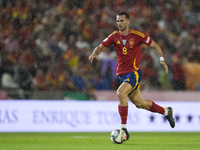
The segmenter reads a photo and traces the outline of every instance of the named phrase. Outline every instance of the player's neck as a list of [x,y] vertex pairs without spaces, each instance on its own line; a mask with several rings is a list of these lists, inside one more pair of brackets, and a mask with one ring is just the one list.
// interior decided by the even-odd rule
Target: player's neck
[[127,27],[124,31],[120,31],[120,33],[124,36],[128,35],[129,33],[129,27]]

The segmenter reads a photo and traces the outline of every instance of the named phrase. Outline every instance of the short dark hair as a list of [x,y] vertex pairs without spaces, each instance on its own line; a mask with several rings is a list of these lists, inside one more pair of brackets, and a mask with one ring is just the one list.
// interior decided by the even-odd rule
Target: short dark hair
[[125,15],[126,19],[129,19],[130,18],[129,14],[128,14],[125,12],[121,12],[117,14],[118,16],[123,15]]

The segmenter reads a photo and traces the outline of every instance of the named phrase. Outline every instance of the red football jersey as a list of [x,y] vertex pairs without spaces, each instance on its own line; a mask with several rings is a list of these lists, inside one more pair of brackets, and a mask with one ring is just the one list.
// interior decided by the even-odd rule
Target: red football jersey
[[116,72],[117,75],[121,75],[141,69],[139,67],[139,63],[141,56],[141,48],[142,50],[141,44],[143,44],[143,43],[149,46],[152,42],[152,39],[148,36],[141,32],[136,30],[130,29],[128,35],[124,36],[119,32],[119,30],[114,31],[114,32],[101,42],[103,46],[108,47],[113,44],[116,52],[118,56],[118,61],[117,65]]

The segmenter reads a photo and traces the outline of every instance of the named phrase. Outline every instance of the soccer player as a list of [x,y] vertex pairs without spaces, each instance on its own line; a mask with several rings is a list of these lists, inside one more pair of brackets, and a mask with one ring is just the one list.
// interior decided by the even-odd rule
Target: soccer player
[[164,60],[162,51],[159,45],[154,42],[150,37],[143,33],[139,31],[135,30],[129,28],[130,21],[129,16],[126,12],[122,12],[117,14],[116,21],[117,21],[117,25],[119,29],[115,31],[102,41],[100,45],[95,48],[93,52],[89,57],[89,61],[92,63],[94,59],[98,58],[98,55],[106,48],[113,44],[118,57],[118,62],[116,70],[116,73],[120,80],[121,84],[117,90],[117,94],[119,101],[118,109],[121,120],[121,129],[124,130],[127,136],[126,140],[128,140],[130,136],[128,132],[126,127],[128,111],[128,105],[127,96],[134,105],[138,108],[146,109],[147,110],[164,115],[169,122],[172,128],[174,128],[175,124],[173,117],[173,111],[171,107],[167,107],[165,108],[158,105],[154,102],[150,100],[144,99],[141,95],[139,87],[140,80],[141,82],[142,74],[139,65],[141,54],[141,44],[145,44],[155,49],[155,51],[159,58],[161,63],[164,67],[166,73],[168,73],[168,67]]

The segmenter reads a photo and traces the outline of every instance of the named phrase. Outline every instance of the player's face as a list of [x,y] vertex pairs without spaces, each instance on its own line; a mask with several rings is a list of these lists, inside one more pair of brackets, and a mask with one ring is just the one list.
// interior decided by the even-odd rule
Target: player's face
[[117,25],[120,31],[124,31],[128,26],[130,22],[130,20],[128,19],[126,19],[125,15],[117,15],[116,19],[117,23]]

